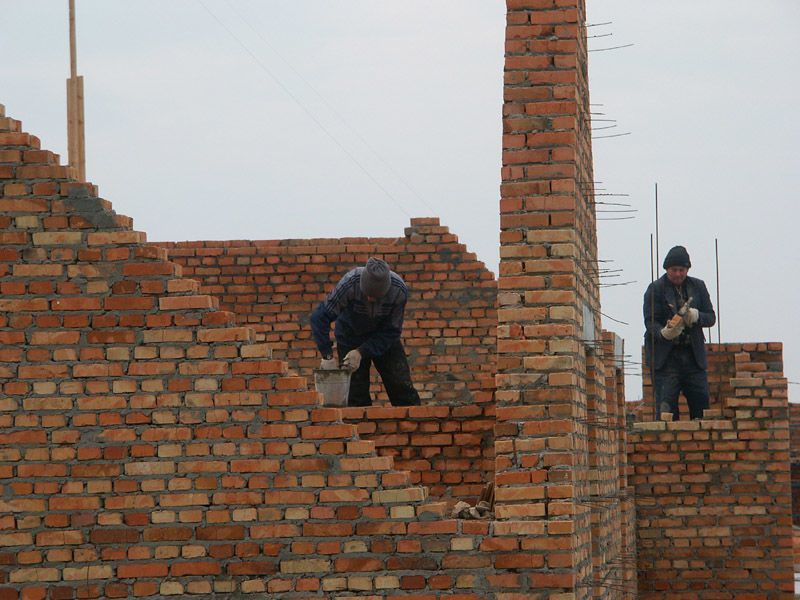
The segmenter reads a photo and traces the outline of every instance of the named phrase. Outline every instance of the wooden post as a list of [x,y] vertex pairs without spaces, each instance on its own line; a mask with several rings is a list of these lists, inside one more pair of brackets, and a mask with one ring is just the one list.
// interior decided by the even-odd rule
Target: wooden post
[[75,0],[69,0],[70,56],[70,77],[67,81],[68,136],[68,150],[69,166],[75,169],[75,175],[81,181],[86,181],[85,166],[84,104],[83,77],[77,75],[76,36],[75,21]]

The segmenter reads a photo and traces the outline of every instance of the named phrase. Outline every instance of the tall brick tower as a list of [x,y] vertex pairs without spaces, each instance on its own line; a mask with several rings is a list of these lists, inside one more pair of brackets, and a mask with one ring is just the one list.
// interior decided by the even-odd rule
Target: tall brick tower
[[[595,226],[584,0],[508,0],[503,121],[504,134],[501,197],[501,256],[499,286],[496,456],[497,534],[524,535],[519,548],[526,558],[523,587],[543,598],[591,598],[593,548],[591,495],[598,493],[589,451],[592,436],[589,401],[600,394],[587,392],[602,375],[595,366],[594,355],[600,330],[596,231]],[[587,381],[587,364],[591,365],[591,381]]]

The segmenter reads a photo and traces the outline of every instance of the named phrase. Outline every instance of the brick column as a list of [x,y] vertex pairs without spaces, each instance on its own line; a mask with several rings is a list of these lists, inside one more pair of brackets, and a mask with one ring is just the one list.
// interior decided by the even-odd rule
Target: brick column
[[522,589],[536,592],[538,597],[588,598],[591,594],[591,547],[587,440],[586,345],[600,335],[596,275],[596,239],[592,197],[592,169],[583,0],[508,0],[503,120],[504,134],[501,197],[501,258],[498,288],[498,345],[496,463],[496,534],[523,536],[517,556]]

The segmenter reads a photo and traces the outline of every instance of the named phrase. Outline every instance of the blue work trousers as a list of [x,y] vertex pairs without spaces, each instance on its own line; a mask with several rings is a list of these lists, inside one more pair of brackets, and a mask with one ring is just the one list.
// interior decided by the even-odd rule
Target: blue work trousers
[[[363,357],[359,367],[351,376],[350,386],[348,398],[348,406],[369,406],[373,403],[370,394],[370,374],[371,364],[374,363],[382,380],[391,404],[395,406],[408,406],[420,404],[420,398],[411,380],[410,370],[404,348],[400,340],[396,340],[383,355],[374,357]],[[337,349],[340,362],[352,348],[346,347],[337,342]]]
[[679,410],[678,401],[679,395],[682,391],[688,403],[691,420],[703,418],[703,411],[709,407],[709,392],[707,372],[697,366],[691,346],[685,345],[676,345],[670,352],[663,367],[655,371],[654,376],[656,406],[659,414],[665,412],[672,413],[673,420],[679,420]]

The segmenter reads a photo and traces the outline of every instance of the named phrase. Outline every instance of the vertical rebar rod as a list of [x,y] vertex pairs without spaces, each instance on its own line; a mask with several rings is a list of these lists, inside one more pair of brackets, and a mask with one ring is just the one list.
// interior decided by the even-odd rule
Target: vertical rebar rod
[[660,256],[659,247],[659,221],[658,198],[658,185],[656,181],[655,186],[655,257],[657,262]]
[[[653,403],[653,420],[658,421],[660,416],[658,412],[658,405],[656,397],[655,380],[654,376],[655,372],[654,364],[655,350],[655,330],[653,326],[654,319],[655,289],[654,286],[650,295],[651,299],[650,312],[650,322],[645,325],[650,329],[651,343],[651,350],[649,359],[650,375],[650,384]],[[655,279],[655,274],[657,271],[654,261],[654,238],[652,232],[650,235],[650,256],[651,278],[651,287]]]
[[[655,280],[655,274],[658,273],[658,262],[660,254],[659,249],[659,222],[658,199],[658,185],[655,181],[654,186],[655,220],[655,250],[653,250],[653,237],[651,233],[651,263],[653,266],[650,279]],[[651,386],[653,398],[654,414],[654,421],[658,421],[660,417],[657,399],[656,399],[655,376],[655,369],[654,364],[655,360],[655,333],[654,328],[651,324],[651,351],[650,362]],[[651,318],[654,322],[654,294],[651,294]]]
[[715,250],[716,272],[716,295],[717,309],[716,307],[717,324],[718,344],[721,344],[721,321],[720,314],[721,316],[720,297],[719,260],[718,238],[715,238]]

